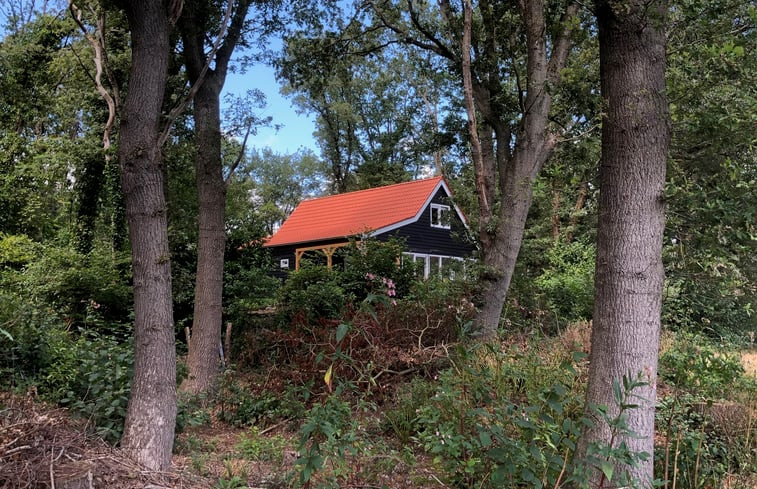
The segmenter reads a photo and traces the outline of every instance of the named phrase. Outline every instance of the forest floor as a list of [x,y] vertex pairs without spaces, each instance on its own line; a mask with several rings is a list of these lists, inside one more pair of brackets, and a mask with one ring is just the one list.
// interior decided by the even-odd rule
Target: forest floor
[[[31,390],[24,395],[0,392],[0,488],[25,488],[80,489],[103,488],[121,489],[134,488],[156,489],[165,488],[230,489],[243,487],[258,488],[290,487],[295,467],[297,439],[300,426],[281,422],[261,431],[232,427],[212,417],[212,421],[201,426],[189,428],[178,434],[172,472],[158,473],[143,470],[116,448],[88,433],[86,420],[73,419],[67,411],[38,401]],[[341,487],[364,488],[418,488],[447,487],[435,472],[431,460],[423,454],[410,454],[394,440],[382,440],[386,445],[381,454],[356,459],[350,463],[359,464],[360,480],[352,480],[347,475]],[[742,352],[742,360],[748,375],[757,376],[757,348]],[[380,415],[374,412],[360,415],[369,417]]]

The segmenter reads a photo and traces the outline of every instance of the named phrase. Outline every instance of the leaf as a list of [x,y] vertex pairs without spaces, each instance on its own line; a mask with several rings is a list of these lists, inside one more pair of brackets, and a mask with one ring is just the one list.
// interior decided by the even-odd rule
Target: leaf
[[600,469],[607,479],[609,481],[611,481],[613,476],[614,468],[613,464],[608,461],[604,461],[600,462]]
[[479,438],[481,443],[482,448],[487,448],[492,445],[492,441],[491,437],[489,433],[485,431],[481,431],[479,434]]
[[337,343],[341,342],[349,330],[350,329],[350,325],[345,323],[341,323],[338,327],[336,333],[336,339]]
[[331,364],[327,370],[324,376],[324,380],[328,388],[329,392],[332,392],[332,382],[333,364]]
[[14,340],[11,334],[5,330],[1,328],[0,329],[0,335],[2,335],[9,339],[7,340],[13,341],[15,341]]

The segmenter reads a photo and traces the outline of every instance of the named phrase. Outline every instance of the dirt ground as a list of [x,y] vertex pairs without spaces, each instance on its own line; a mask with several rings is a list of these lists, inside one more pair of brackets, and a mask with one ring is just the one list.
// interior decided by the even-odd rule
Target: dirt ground
[[748,375],[755,377],[757,377],[757,349],[753,349],[742,352],[741,357],[747,376]]
[[[85,421],[73,419],[65,409],[53,407],[37,401],[33,395],[21,396],[0,392],[0,489],[30,489],[43,488],[66,489],[169,489],[262,488],[269,489],[291,487],[290,478],[297,455],[293,448],[297,445],[297,426],[275,425],[262,433],[259,439],[274,437],[282,443],[280,453],[264,460],[250,460],[239,453],[239,443],[249,433],[248,429],[236,428],[214,421],[209,425],[189,429],[177,435],[177,448],[171,473],[150,472],[132,462],[125,454],[96,437],[87,434]],[[344,487],[409,487],[420,488],[445,487],[428,468],[431,464],[427,459],[411,466],[397,456],[381,455],[372,460],[360,460],[355,472],[370,473],[370,481],[347,478]],[[372,464],[373,470],[365,469]]]

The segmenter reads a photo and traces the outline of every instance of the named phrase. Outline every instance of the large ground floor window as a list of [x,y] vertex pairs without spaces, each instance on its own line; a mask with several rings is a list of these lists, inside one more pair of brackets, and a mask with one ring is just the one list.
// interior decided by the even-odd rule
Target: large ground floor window
[[464,264],[464,260],[459,257],[432,254],[412,253],[407,252],[403,254],[403,260],[407,260],[415,264],[422,273],[424,278],[435,276],[454,278],[456,274],[463,272]]

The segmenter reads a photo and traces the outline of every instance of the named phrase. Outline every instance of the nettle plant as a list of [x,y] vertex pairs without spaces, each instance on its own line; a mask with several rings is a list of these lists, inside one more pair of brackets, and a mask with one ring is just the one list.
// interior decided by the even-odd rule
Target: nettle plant
[[651,455],[631,452],[619,438],[633,435],[627,427],[628,412],[637,406],[631,402],[633,391],[645,384],[628,376],[614,383],[615,401],[619,408],[619,413],[611,417],[606,407],[596,407],[597,418],[610,426],[611,438],[600,444],[590,446],[585,459],[574,459],[577,443],[583,424],[592,422],[583,415],[583,402],[576,364],[586,355],[576,352],[556,365],[542,359],[536,352],[500,351],[498,345],[459,349],[452,368],[441,373],[436,391],[427,404],[418,410],[418,440],[453,485],[464,487],[590,487],[590,476],[595,473],[600,474],[600,487],[615,487],[618,483],[631,484],[615,467],[635,464]]

